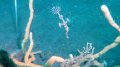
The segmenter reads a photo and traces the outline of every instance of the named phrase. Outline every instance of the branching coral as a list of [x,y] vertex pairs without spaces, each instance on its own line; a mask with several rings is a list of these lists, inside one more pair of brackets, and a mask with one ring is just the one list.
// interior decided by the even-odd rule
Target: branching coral
[[[94,60],[103,54],[107,52],[111,49],[114,48],[119,45],[120,41],[120,34],[114,41],[114,42],[104,48],[104,49],[99,52],[95,54],[94,55],[92,50],[92,53],[89,54],[89,50],[93,49],[92,46],[88,47],[88,44],[86,48],[83,49],[85,50],[81,51],[83,52],[79,51],[80,55],[71,59],[70,57],[70,59],[66,59],[61,65],[61,67],[90,67],[92,65],[96,65],[98,67],[104,67],[104,65],[100,63],[96,60]],[[102,5],[101,7],[101,11],[102,10],[104,14],[111,26],[112,26],[116,29],[117,29],[118,32],[120,32],[120,28],[119,27],[113,19],[111,15],[107,6],[106,5]]]
[[[89,67],[93,65],[95,65],[99,67],[103,67],[103,65],[92,58],[94,51],[94,46],[93,48],[92,43],[87,43],[86,47],[83,47],[83,51],[78,50],[78,52],[81,54],[79,56],[71,57],[68,59],[67,59],[63,62],[62,62],[60,67]],[[96,63],[97,63],[97,64],[96,65]],[[99,65],[98,66],[98,64],[99,64]]]
[[30,45],[28,51],[27,51],[24,59],[25,63],[30,63],[35,60],[33,53],[31,57],[33,57],[29,59],[29,57],[33,47],[33,42],[32,35],[32,31],[30,34]]
[[[26,52],[24,57],[24,61],[22,62],[18,60],[15,58],[14,57],[15,54],[11,55],[11,57],[15,63],[17,65],[21,67],[21,66],[24,67],[24,66],[27,67],[25,66],[32,67],[44,67],[42,66],[47,67],[51,67],[52,65],[55,61],[59,62],[63,62],[65,60],[63,58],[55,56],[53,56],[44,64],[46,65],[41,66],[43,65],[38,65],[31,62],[35,61],[35,56],[34,55],[41,52],[42,51],[32,52],[32,49],[34,45],[32,37],[32,32],[30,32],[30,27],[32,22],[34,10],[33,9],[33,0],[29,0],[29,3],[30,15],[28,23],[26,27],[26,30],[24,38],[22,42],[22,48],[23,52]],[[29,37],[29,31],[30,33],[30,45],[27,51],[25,49],[25,45]]]
[[29,34],[30,32],[30,28],[32,21],[34,12],[33,7],[33,0],[30,0],[29,4],[30,14],[29,20],[26,27],[25,32],[24,38],[22,42],[22,46],[21,44],[23,52],[25,53],[25,45],[28,39]]
[[[66,59],[63,63],[62,61],[61,67],[77,67],[75,66],[82,67],[89,67],[93,65],[97,66],[98,67],[104,67],[104,65],[100,63],[96,60],[95,59],[97,58],[111,49],[117,46],[118,44],[119,46],[120,40],[120,36],[118,36],[113,43],[105,47],[104,49],[99,52],[95,54],[93,54],[94,50],[93,52],[94,48],[89,47],[83,48],[85,49],[81,52],[82,51],[79,51],[80,55],[71,59],[72,58],[68,59]],[[91,50],[91,54],[90,52]],[[88,46],[88,45],[87,44],[87,46]]]
[[32,33],[31,31],[30,33],[30,45],[28,50],[25,55],[24,60],[26,61],[23,62],[19,61],[15,58],[13,57],[11,57],[15,63],[16,64],[19,66],[25,67],[23,66],[34,67],[51,67],[54,62],[63,62],[65,60],[63,58],[55,56],[53,56],[44,64],[46,65],[41,66],[43,65],[38,65],[31,62],[35,61],[35,56],[33,55],[37,53],[35,52],[36,53],[32,53],[33,44]]
[[102,5],[101,8],[101,9],[105,16],[108,21],[111,25],[112,26],[116,29],[119,31],[117,32],[120,32],[120,28],[117,24],[113,19],[107,6],[106,5]]
[[[96,59],[97,58],[103,54],[107,52],[111,49],[119,45],[120,41],[120,36],[119,36],[115,39],[113,43],[107,46],[102,50],[99,52],[95,54],[94,53],[94,46],[93,48],[92,43],[87,43],[86,47],[83,47],[83,51],[78,50],[78,52],[81,54],[78,56],[74,56],[71,54],[70,53],[70,58],[66,59],[61,58],[63,57],[53,56],[49,59],[48,60],[44,65],[38,65],[33,63],[34,60],[35,62],[35,56],[33,56],[37,53],[41,52],[42,51],[34,52],[33,54],[32,49],[34,45],[32,37],[32,33],[31,32],[29,36],[30,28],[32,22],[34,10],[33,9],[33,0],[30,0],[29,4],[30,12],[30,17],[27,25],[25,34],[22,44],[22,50],[25,51],[26,51],[24,58],[24,61],[22,62],[13,57],[11,57],[15,63],[16,64],[19,66],[23,66],[24,67],[24,66],[33,67],[50,67],[52,66],[54,62],[59,62],[60,64],[61,62],[60,67],[89,67],[93,65],[100,67],[104,67],[104,65],[98,62]],[[53,7],[52,10],[53,13],[58,15],[59,19],[63,22],[61,23],[59,23],[59,27],[64,26],[64,27],[66,31],[66,37],[69,38],[68,34],[69,30],[69,28],[67,24],[68,20],[64,20],[63,15],[60,14],[61,8],[59,7]],[[101,9],[103,12],[105,16],[111,25],[112,26],[120,32],[120,28],[119,27],[115,22],[112,17],[106,5],[103,5],[102,4]],[[29,37],[30,36],[30,45],[27,51],[25,49],[25,45]]]
[[[111,25],[112,26],[119,32],[120,32],[120,28],[119,27],[113,19],[107,6],[106,5],[102,5],[101,8],[101,9],[108,21]],[[111,49],[119,45],[120,41],[120,34],[114,41],[113,43],[107,46],[102,50],[93,56],[95,58],[96,58],[105,53]]]
[[[27,52],[26,53],[24,58],[24,62],[19,61],[13,57],[12,58],[15,63],[19,66],[25,66],[38,67],[42,67],[42,66],[31,63],[35,60],[34,54],[32,52],[33,45],[32,32],[30,32],[30,45]],[[29,59],[29,57],[30,57],[30,58]]]

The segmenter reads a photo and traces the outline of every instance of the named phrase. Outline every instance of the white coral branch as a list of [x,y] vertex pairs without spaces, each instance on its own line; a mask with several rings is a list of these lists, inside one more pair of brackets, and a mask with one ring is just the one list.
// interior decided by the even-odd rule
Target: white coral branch
[[120,29],[118,25],[113,19],[107,6],[106,5],[102,5],[101,8],[101,10],[104,14],[108,21],[111,25],[113,27],[119,31],[120,33]]

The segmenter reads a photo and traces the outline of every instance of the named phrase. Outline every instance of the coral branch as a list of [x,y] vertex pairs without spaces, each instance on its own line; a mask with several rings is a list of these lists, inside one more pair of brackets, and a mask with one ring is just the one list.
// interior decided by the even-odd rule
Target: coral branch
[[98,54],[93,55],[93,58],[97,58],[111,49],[119,45],[120,41],[120,36],[118,36],[114,41],[113,43],[105,47],[104,49],[97,53]]
[[15,64],[19,66],[17,67],[27,67],[25,66],[30,67],[43,67],[43,66],[32,63],[27,64],[23,62],[21,62],[17,60],[14,58],[12,58]]
[[28,39],[29,34],[30,30],[30,28],[32,21],[34,12],[33,7],[33,0],[29,0],[29,3],[30,15],[28,23],[26,27],[24,38],[22,42],[22,46],[21,44],[23,52],[25,52],[25,45]]
[[113,19],[107,6],[106,5],[102,5],[101,8],[101,10],[104,14],[108,21],[111,25],[113,27],[119,31],[120,33],[120,28],[119,27]]
[[[115,22],[112,17],[107,6],[106,5],[102,5],[101,8],[101,9],[103,12],[108,21],[111,25],[112,26],[116,29],[119,31],[117,32],[120,32],[120,28],[119,27]],[[114,41],[113,43],[107,46],[102,50],[93,56],[95,58],[97,58],[101,55],[105,53],[111,49],[119,45],[120,41],[120,34]]]
[[[86,47],[83,47],[83,51],[78,50],[80,54],[80,55],[75,57],[71,54],[70,53],[70,57],[69,59],[65,59],[65,61],[62,57],[54,56],[53,56],[49,59],[48,60],[45,64],[44,66],[38,65],[31,62],[35,60],[35,58],[34,54],[41,53],[41,51],[36,52],[32,52],[33,45],[32,32],[30,32],[30,27],[32,22],[33,16],[33,11],[34,13],[33,6],[33,0],[30,0],[29,4],[30,12],[30,16],[26,29],[25,35],[22,43],[22,48],[24,52],[25,48],[25,44],[28,39],[29,35],[29,31],[30,33],[30,45],[27,52],[26,53],[24,58],[24,62],[21,62],[17,60],[13,57],[11,57],[16,64],[20,66],[38,67],[50,67],[52,66],[54,62],[58,62],[61,63],[60,67],[82,67],[80,66],[85,67],[89,67],[93,65],[95,65],[99,67],[103,67],[104,65],[95,60],[97,58],[103,54],[107,52],[111,49],[114,48],[119,45],[120,41],[120,34],[114,41],[114,42],[109,45],[105,47],[104,48],[104,49],[99,52],[95,54],[93,54],[94,52],[94,46],[93,48],[92,43],[87,43]],[[66,31],[66,37],[69,38],[68,34],[69,30],[69,28],[67,24],[67,22],[69,22],[68,20],[64,20],[63,15],[60,14],[61,9],[59,8],[61,7],[53,7],[52,9],[53,13],[58,15],[59,19],[63,22],[61,23],[59,23],[59,27],[64,26],[64,27]],[[120,32],[120,28],[119,27],[115,22],[112,17],[109,11],[109,10],[106,5],[102,5],[101,8],[102,11],[107,19],[111,26],[118,30],[118,32]]]
[[52,56],[47,62],[45,65],[48,65],[46,66],[50,67],[54,64],[52,63],[58,62],[59,62],[59,63],[64,61],[65,60],[61,57],[56,56]]
[[[21,62],[19,61],[13,57],[12,58],[15,63],[19,66],[23,66],[36,67],[43,67],[43,66],[32,63],[35,59],[34,54],[30,52],[32,52],[33,45],[32,32],[30,32],[30,45],[27,52],[26,53],[24,58],[24,62]],[[30,58],[29,59],[29,57],[30,57]]]
[[32,36],[32,32],[30,32],[30,45],[28,51],[27,50],[24,60],[26,64],[29,60],[29,57],[33,47],[33,41]]

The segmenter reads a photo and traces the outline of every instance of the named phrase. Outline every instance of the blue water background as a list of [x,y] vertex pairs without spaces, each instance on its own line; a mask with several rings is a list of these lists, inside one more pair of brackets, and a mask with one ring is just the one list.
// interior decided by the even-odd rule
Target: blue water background
[[[88,42],[93,43],[93,45],[95,48],[95,53],[99,52],[101,50],[106,46],[114,41],[115,38],[119,35],[118,31],[117,31],[112,27],[110,25],[104,16],[100,9],[100,7],[102,4],[106,4],[109,8],[112,15],[117,24],[120,25],[120,0],[34,0],[34,16],[30,31],[33,32],[34,46],[33,51],[42,50],[44,54],[43,56],[44,58],[43,60],[39,59],[40,60],[36,60],[41,62],[35,62],[39,64],[44,64],[48,58],[52,56],[53,55],[60,56],[66,58],[70,57],[69,56],[69,54],[78,55],[77,49],[83,50],[82,49],[83,46],[86,46],[87,41]],[[29,15],[29,7],[28,5],[29,1],[27,0],[18,0],[17,7],[18,5],[18,21],[16,24],[15,19],[15,14],[14,1],[10,0],[0,0],[0,49],[4,49],[8,51],[10,53],[20,50],[21,42],[24,36],[26,26],[28,21]],[[116,65],[120,65],[120,49],[119,51],[120,46],[117,46],[103,55],[98,59],[101,63],[104,61],[106,61],[108,65],[107,66],[107,67],[111,67]],[[52,6],[53,8],[55,6],[59,6],[61,7],[61,11],[60,13],[65,17],[63,18],[68,18],[70,19],[70,23],[68,23],[68,25],[70,29],[69,34],[70,38],[68,39],[66,39],[65,32],[64,28],[59,28],[58,24],[60,21],[60,20],[57,15],[54,15],[51,10]],[[27,47],[29,44],[29,42],[26,44],[28,44]],[[39,58],[39,56],[36,57]],[[17,23],[17,28],[16,26]]]

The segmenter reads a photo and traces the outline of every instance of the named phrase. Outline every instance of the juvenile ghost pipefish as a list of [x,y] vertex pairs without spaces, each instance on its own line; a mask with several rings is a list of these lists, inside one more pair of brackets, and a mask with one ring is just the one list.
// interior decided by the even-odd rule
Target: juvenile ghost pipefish
[[67,17],[66,20],[62,17],[64,16],[60,14],[61,8],[59,6],[55,6],[57,7],[54,7],[51,9],[53,13],[54,14],[58,15],[59,19],[63,22],[59,23],[59,27],[61,28],[61,26],[64,26],[66,33],[66,38],[69,38],[68,31],[69,33],[69,28],[67,24],[69,21],[69,19]]

